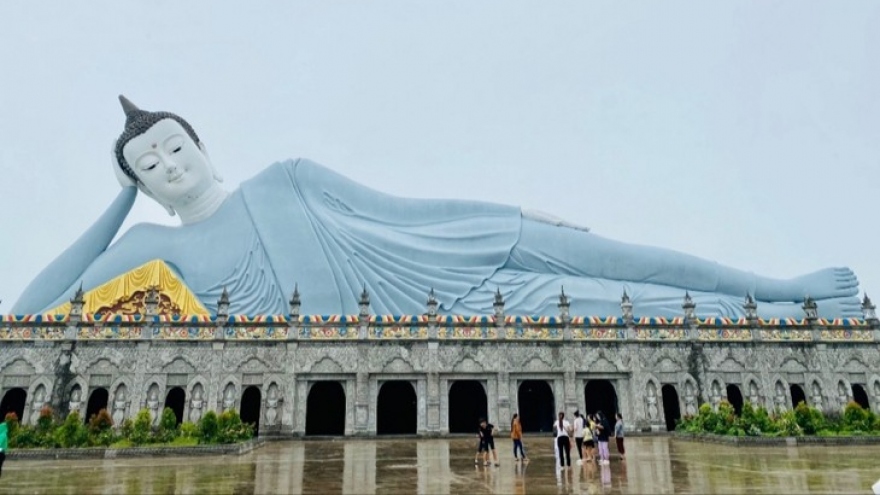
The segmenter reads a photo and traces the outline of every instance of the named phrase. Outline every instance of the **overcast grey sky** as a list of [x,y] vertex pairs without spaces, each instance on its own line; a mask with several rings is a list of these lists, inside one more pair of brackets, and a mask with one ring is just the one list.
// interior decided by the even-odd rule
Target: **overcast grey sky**
[[[97,218],[119,192],[108,152],[124,121],[115,95],[123,93],[144,109],[174,111],[192,122],[231,189],[275,161],[306,156],[378,190],[405,196],[479,199],[545,210],[615,239],[676,249],[769,276],[790,277],[828,266],[851,266],[867,292],[880,294],[876,214],[880,205],[880,2],[861,2],[473,2],[235,2],[161,1],[141,2],[0,2],[0,300],[0,313],[8,310],[31,279]],[[139,222],[178,223],[142,194],[124,228]]]

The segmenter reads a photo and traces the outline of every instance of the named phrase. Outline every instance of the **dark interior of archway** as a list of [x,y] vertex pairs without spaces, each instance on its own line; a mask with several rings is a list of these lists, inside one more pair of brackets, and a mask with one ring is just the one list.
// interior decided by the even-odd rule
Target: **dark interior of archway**
[[256,386],[248,386],[243,392],[240,407],[240,417],[242,422],[254,425],[254,435],[259,434],[259,425],[261,410],[261,390]]
[[478,380],[461,380],[453,383],[449,391],[448,416],[450,433],[474,433],[478,430],[480,418],[487,418],[487,399],[484,387]]
[[383,383],[378,394],[377,409],[377,434],[415,434],[417,430],[417,400],[416,393],[411,383],[406,381],[390,381]]
[[12,388],[7,391],[0,402],[0,422],[4,419],[9,412],[14,412],[20,422],[25,408],[27,393],[23,388]]
[[726,388],[727,396],[728,401],[734,409],[736,415],[741,415],[744,400],[740,390],[739,386],[732,384],[728,384]]
[[102,409],[107,409],[109,397],[109,394],[106,388],[101,387],[92,391],[89,398],[87,406],[85,418],[82,419],[87,423],[87,422]]
[[173,387],[167,394],[164,407],[172,409],[175,415],[178,426],[183,420],[184,409],[186,398],[186,392],[180,387]]
[[671,431],[675,430],[677,423],[681,416],[680,410],[679,397],[677,391],[674,386],[670,384],[667,384],[662,386],[661,390],[666,427],[667,431]]
[[863,386],[859,384],[853,384],[852,387],[853,396],[853,400],[860,405],[863,409],[869,410],[869,401],[868,396]]
[[795,407],[801,402],[807,403],[806,396],[803,389],[800,385],[796,384],[790,384],[790,391],[792,402],[792,406]]
[[305,431],[306,435],[344,435],[345,427],[346,399],[342,384],[335,381],[319,381],[312,384],[307,400],[306,422]]
[[613,420],[617,411],[617,396],[613,385],[607,380],[589,380],[585,387],[585,395],[586,413],[591,414],[601,410],[609,421],[613,423]]
[[555,402],[552,390],[547,382],[543,380],[526,380],[521,383],[518,390],[518,405],[521,425],[524,432],[551,432],[553,423],[556,419]]

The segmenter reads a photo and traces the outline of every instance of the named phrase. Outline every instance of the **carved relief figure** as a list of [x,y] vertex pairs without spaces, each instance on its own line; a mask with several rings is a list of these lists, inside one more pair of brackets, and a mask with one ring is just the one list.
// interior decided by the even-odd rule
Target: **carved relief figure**
[[821,387],[818,381],[813,381],[811,388],[812,396],[811,400],[815,408],[821,411],[824,407],[824,399],[822,394]]
[[234,409],[235,403],[235,387],[233,383],[229,383],[225,388],[222,404],[222,410],[226,411]]
[[158,385],[154,383],[150,388],[148,394],[148,398],[146,404],[147,408],[151,414],[152,422],[154,426],[158,425],[160,411],[159,410],[160,406],[159,397],[159,389]]
[[41,383],[36,389],[34,394],[34,398],[32,404],[32,410],[31,421],[34,425],[39,418],[41,409],[45,405],[46,395],[46,391],[45,387]]
[[121,426],[126,418],[127,410],[130,403],[127,396],[127,388],[124,384],[120,384],[117,388],[114,394],[114,398],[112,418],[115,426]]
[[75,385],[72,389],[70,395],[68,407],[69,412],[79,411],[82,404],[82,393],[80,385]]
[[269,385],[266,403],[267,407],[266,414],[266,422],[267,426],[275,426],[277,418],[279,405],[283,399],[279,397],[278,385],[274,382]]
[[846,385],[842,380],[838,382],[838,400],[842,408],[846,406],[850,399],[850,395]]
[[[417,314],[428,286],[432,283],[442,311],[457,314],[490,314],[497,287],[514,290],[519,314],[552,314],[559,286],[572,289],[571,313],[601,315],[618,312],[619,296],[626,290],[638,312],[654,316],[679,316],[682,293],[688,290],[699,311],[708,316],[745,316],[740,304],[745,293],[755,297],[762,317],[799,317],[803,313],[798,303],[808,293],[818,304],[823,317],[859,317],[857,277],[848,268],[829,268],[790,279],[769,278],[668,249],[630,244],[605,238],[556,217],[511,206],[472,201],[399,198],[367,188],[307,159],[289,160],[271,166],[230,193],[221,186],[221,180],[193,126],[175,114],[142,110],[126,99],[120,98],[126,118],[124,127],[112,150],[113,170],[124,189],[97,222],[33,280],[12,309],[15,314],[38,314],[68,302],[81,282],[87,292],[154,259],[173,265],[192,292],[213,312],[224,285],[239,286],[231,311],[248,314],[277,314],[286,311],[286,292],[296,284],[308,290],[307,310],[322,314],[352,314],[357,312],[356,287],[325,283],[329,280],[360,280],[371,294],[387,294],[380,286],[394,279],[394,296],[372,298],[375,314]],[[182,220],[178,228],[142,223],[119,235],[139,191]],[[287,247],[295,239],[299,255],[291,257]],[[223,245],[223,256],[215,254],[216,245]]]
[[711,387],[711,391],[710,398],[713,408],[717,410],[718,407],[722,398],[721,386],[717,380],[713,380]]
[[762,405],[758,387],[757,383],[753,380],[749,382],[748,391],[749,389],[749,400],[753,406],[757,407]]
[[190,404],[190,422],[197,423],[201,418],[204,405],[203,392],[203,386],[199,383],[195,385],[193,392],[193,397]]
[[774,401],[776,410],[783,411],[787,409],[787,405],[788,401],[784,385],[781,381],[777,381],[775,387],[775,392]]
[[649,381],[646,388],[646,408],[649,420],[653,421],[659,419],[659,414],[657,398],[657,390],[653,381]]
[[696,415],[697,411],[697,406],[696,404],[697,400],[695,394],[695,387],[691,381],[685,381],[685,410],[687,415],[690,416]]

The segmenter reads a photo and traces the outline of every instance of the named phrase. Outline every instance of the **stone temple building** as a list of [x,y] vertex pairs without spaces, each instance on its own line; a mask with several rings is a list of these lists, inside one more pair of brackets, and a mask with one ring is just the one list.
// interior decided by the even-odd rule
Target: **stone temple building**
[[620,316],[570,316],[568,295],[560,294],[557,314],[536,317],[508,316],[500,293],[496,295],[493,316],[440,315],[434,294],[429,292],[423,315],[372,315],[368,292],[361,293],[359,315],[300,315],[300,293],[292,294],[287,315],[230,315],[230,294],[222,293],[216,314],[181,315],[159,287],[134,292],[120,312],[88,305],[81,290],[61,314],[2,316],[0,330],[0,414],[14,412],[25,422],[33,422],[47,404],[61,415],[76,409],[87,417],[106,407],[117,425],[146,407],[155,417],[165,406],[173,409],[179,421],[197,421],[207,411],[236,410],[264,436],[409,434],[436,436],[473,431],[480,416],[505,429],[513,413],[520,413],[525,431],[548,431],[557,411],[621,411],[630,428],[646,431],[670,430],[681,415],[694,414],[701,403],[716,405],[725,398],[738,408],[746,401],[782,410],[802,401],[826,411],[838,411],[851,400],[880,412],[880,327],[873,304],[866,296],[862,304],[863,318],[822,319],[809,297],[803,304],[803,319],[760,319],[753,299],[744,300],[745,319],[699,318],[689,296],[683,295],[681,318],[635,318],[631,300],[623,294]]

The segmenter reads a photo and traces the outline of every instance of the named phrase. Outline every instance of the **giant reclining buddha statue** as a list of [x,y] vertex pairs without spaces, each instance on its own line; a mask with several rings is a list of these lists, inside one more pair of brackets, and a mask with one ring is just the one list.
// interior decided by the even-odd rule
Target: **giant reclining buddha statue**
[[[225,191],[203,143],[191,125],[173,113],[143,111],[120,95],[126,121],[113,150],[113,167],[124,188],[101,217],[31,282],[12,310],[19,314],[50,312],[61,309],[79,287],[112,303],[112,298],[130,296],[138,282],[130,276],[145,267],[159,267],[168,284],[177,283],[190,300],[173,302],[181,312],[213,312],[224,287],[231,295],[231,313],[248,314],[286,314],[287,298],[297,284],[303,295],[302,310],[314,314],[354,314],[364,285],[371,295],[371,310],[377,314],[421,314],[427,292],[433,287],[443,313],[490,314],[496,289],[504,295],[508,314],[555,314],[560,286],[570,295],[572,313],[601,316],[620,314],[620,295],[627,291],[637,316],[678,316],[685,291],[694,299],[698,316],[742,317],[744,297],[754,297],[761,317],[800,317],[800,304],[808,294],[817,303],[821,317],[859,316],[858,280],[848,268],[830,268],[790,279],[768,278],[671,250],[614,241],[548,215],[524,211],[517,207],[476,201],[407,199],[372,190],[305,158],[275,163],[231,192]],[[114,241],[140,190],[182,221],[177,227],[144,223],[133,226]]]

